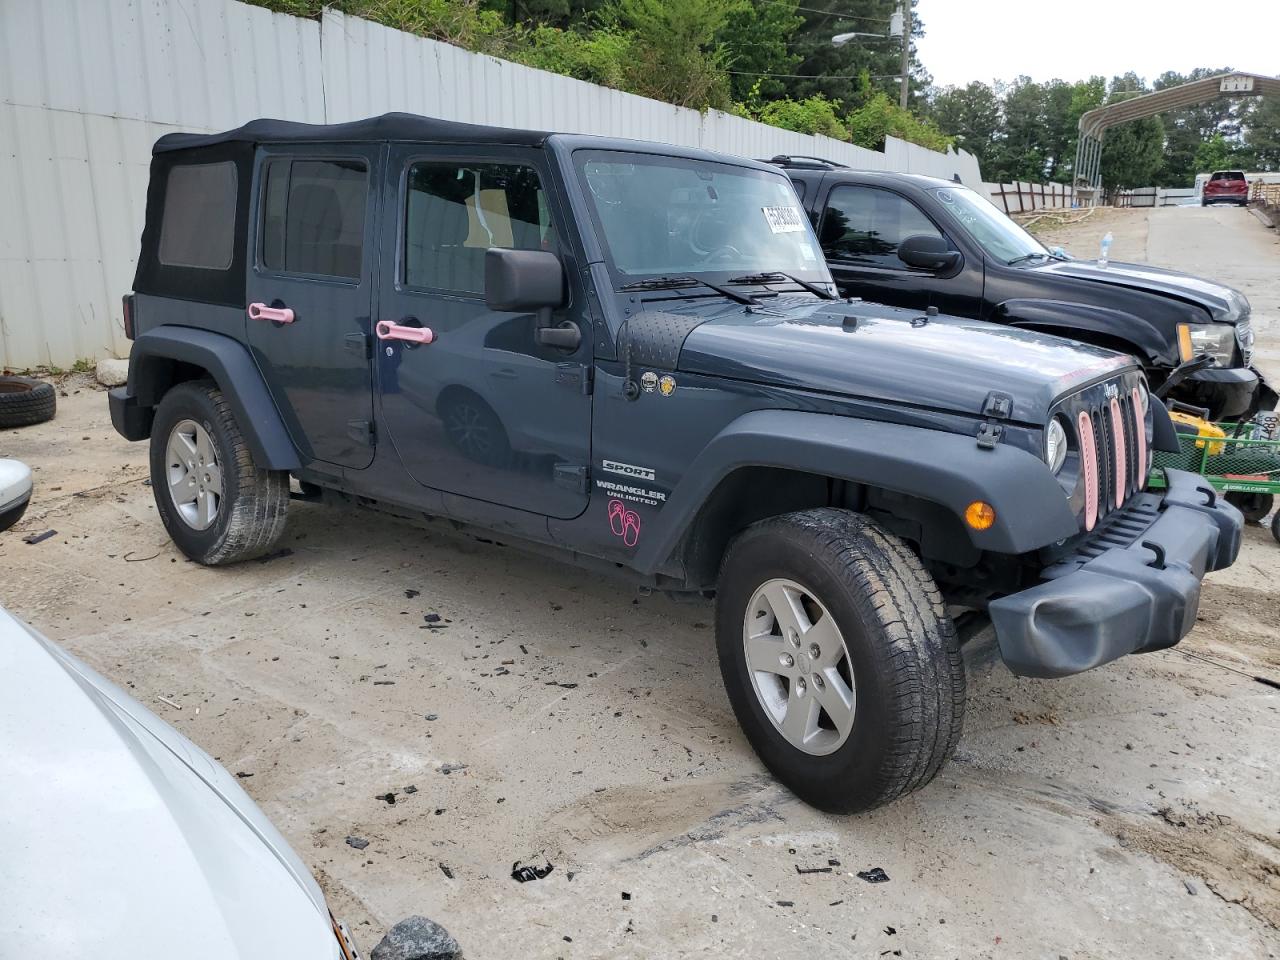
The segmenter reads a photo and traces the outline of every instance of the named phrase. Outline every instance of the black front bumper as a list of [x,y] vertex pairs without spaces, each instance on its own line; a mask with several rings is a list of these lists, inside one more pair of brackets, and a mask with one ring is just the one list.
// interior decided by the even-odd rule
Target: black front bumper
[[1262,380],[1258,373],[1250,367],[1209,367],[1190,376],[1171,391],[1171,398],[1195,406],[1209,409],[1208,419],[1216,421],[1239,418],[1256,410],[1255,402]]
[[1072,554],[1043,570],[1041,584],[990,603],[989,610],[1003,660],[1015,674],[1038,677],[1061,677],[1090,669],[1125,655],[1175,646],[1191,629],[1196,621],[1202,579],[1207,572],[1230,566],[1239,552],[1243,522],[1240,512],[1220,497],[1200,475],[1169,469],[1165,494],[1144,493],[1133,497]]

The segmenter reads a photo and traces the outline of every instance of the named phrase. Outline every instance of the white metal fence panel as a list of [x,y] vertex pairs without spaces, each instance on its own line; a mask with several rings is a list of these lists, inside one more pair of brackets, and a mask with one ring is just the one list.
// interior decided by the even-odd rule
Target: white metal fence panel
[[470,122],[657,140],[762,159],[781,154],[812,154],[861,168],[901,170],[961,180],[984,193],[975,158],[964,152],[941,154],[890,138],[883,153],[826,138],[789,132],[721,112],[697,112],[473,53],[330,11],[318,22],[273,13],[232,0],[0,0],[0,366],[71,365],[76,359],[126,354],[119,296],[130,288],[143,220],[150,148],[156,138],[172,130],[219,131],[261,116],[315,122],[341,122],[397,109]]

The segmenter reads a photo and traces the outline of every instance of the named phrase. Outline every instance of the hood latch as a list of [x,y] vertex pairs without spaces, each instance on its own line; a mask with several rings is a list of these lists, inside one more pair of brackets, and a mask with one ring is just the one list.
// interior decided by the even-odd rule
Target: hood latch
[[979,428],[977,435],[977,444],[980,449],[993,450],[1003,436],[1004,426],[997,421],[1010,419],[1013,411],[1013,399],[1010,395],[993,390],[987,396],[983,404],[981,412],[987,419]]

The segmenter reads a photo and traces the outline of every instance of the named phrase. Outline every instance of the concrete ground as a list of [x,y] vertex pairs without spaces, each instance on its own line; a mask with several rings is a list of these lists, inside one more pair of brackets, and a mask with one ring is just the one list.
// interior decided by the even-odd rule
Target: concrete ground
[[[319,876],[336,913],[349,919],[366,952],[395,920],[421,912],[445,924],[473,958],[876,957],[958,958],[1275,957],[1280,955],[1280,694],[1250,676],[1280,677],[1280,548],[1260,526],[1250,528],[1239,564],[1210,578],[1198,628],[1178,649],[1125,660],[1060,682],[1017,679],[993,659],[989,642],[969,649],[969,712],[958,756],[928,788],[887,808],[859,817],[827,817],[794,800],[763,771],[736,726],[717,675],[709,606],[638,597],[628,587],[501,546],[408,527],[376,515],[295,504],[280,557],[215,571],[186,562],[166,539],[146,485],[146,451],[111,432],[102,391],[69,379],[55,422],[0,435],[0,456],[23,457],[37,470],[37,503],[18,529],[0,536],[3,603],[137,696],[233,770]],[[1273,361],[1280,344],[1275,285],[1280,259],[1273,235],[1240,210],[1126,212],[1074,227],[1067,244],[1083,254],[1111,221],[1117,259],[1147,259],[1219,277],[1248,291],[1258,313],[1263,350]],[[544,880],[520,884],[510,878],[513,861],[543,856],[556,867]],[[855,875],[876,866],[890,879],[873,885]],[[52,528],[58,536],[27,546],[22,535]]]

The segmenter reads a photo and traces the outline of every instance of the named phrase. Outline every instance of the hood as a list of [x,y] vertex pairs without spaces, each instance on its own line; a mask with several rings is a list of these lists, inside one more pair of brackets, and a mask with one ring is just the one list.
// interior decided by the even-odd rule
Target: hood
[[1132,290],[1178,299],[1202,308],[1216,321],[1232,322],[1249,313],[1249,304],[1244,295],[1230,287],[1188,274],[1142,264],[1123,263],[1110,261],[1104,269],[1095,260],[1050,261],[1027,269],[1041,275],[1047,274],[1093,283],[1123,287]]
[[1042,425],[1053,401],[1074,387],[1134,365],[1130,358],[1107,350],[1025,330],[940,315],[922,322],[921,313],[860,302],[831,302],[809,298],[782,297],[764,302],[766,312],[720,304],[716,312],[688,334],[678,360],[681,371],[889,402],[980,417],[987,396],[993,390],[1013,396],[1012,420]]
[[6,747],[6,779],[0,795],[0,843],[4,851],[0,880],[0,922],[7,956],[107,960],[174,956],[189,960],[231,960],[272,956],[334,960],[338,947],[320,891],[295,855],[224,769],[128,696],[0,609],[0,740]]

